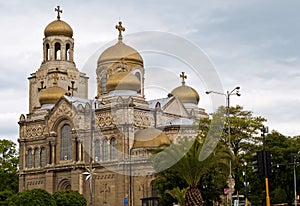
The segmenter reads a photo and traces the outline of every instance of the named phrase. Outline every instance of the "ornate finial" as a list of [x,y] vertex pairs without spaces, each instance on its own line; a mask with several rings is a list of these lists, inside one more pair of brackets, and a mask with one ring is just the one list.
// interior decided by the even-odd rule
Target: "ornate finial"
[[125,29],[122,25],[122,23],[123,22],[119,21],[118,25],[115,26],[115,27],[119,32],[118,40],[122,40],[122,30],[124,33]]
[[53,85],[57,85],[57,82],[59,78],[57,73],[54,73],[53,76]]
[[60,6],[57,6],[57,8],[55,8],[55,12],[57,12],[57,19],[60,20],[60,13],[64,12],[60,9]]
[[186,77],[185,72],[182,72],[180,75],[181,80],[182,78],[182,85],[185,85],[185,79],[187,79],[187,75]]

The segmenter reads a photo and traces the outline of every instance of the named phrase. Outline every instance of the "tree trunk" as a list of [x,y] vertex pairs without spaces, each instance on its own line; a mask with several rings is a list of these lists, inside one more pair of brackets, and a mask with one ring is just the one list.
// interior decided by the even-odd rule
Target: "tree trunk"
[[194,187],[189,187],[186,192],[185,197],[185,206],[203,206],[203,201],[200,190],[198,188]]

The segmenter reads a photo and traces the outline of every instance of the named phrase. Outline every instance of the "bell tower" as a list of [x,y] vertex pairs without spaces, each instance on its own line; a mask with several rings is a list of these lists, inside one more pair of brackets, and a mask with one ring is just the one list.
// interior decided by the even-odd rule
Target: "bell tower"
[[[55,76],[55,87],[61,88],[61,89],[66,91],[65,95],[70,95],[82,98],[88,98],[88,77],[77,69],[74,60],[74,46],[73,31],[70,25],[61,19],[62,10],[59,5],[54,10],[57,14],[57,19],[47,25],[44,31],[43,46],[43,59],[40,68],[35,72],[30,75],[29,80],[29,111],[31,114],[34,110],[42,107],[45,101],[40,102],[39,99],[42,94],[43,99],[47,99],[46,94],[51,94],[42,90],[48,90],[47,88],[53,87],[54,83],[53,77]],[[51,104],[55,104],[52,99]]]

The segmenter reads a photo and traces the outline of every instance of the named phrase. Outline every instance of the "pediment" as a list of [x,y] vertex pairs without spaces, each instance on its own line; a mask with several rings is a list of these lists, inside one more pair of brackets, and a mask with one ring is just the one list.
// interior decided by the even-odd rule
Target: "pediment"
[[175,98],[171,98],[162,108],[162,112],[172,114],[185,117],[189,116],[187,111],[183,104],[181,102],[177,97],[173,97]]

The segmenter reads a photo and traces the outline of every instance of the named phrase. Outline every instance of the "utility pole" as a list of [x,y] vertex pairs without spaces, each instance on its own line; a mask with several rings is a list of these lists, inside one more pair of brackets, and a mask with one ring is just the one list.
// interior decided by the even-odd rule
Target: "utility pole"
[[263,153],[264,169],[265,186],[266,188],[266,206],[270,206],[269,188],[268,177],[268,173],[269,173],[268,171],[269,169],[267,165],[270,163],[267,160],[267,152],[265,148],[266,146],[265,134],[268,133],[268,127],[263,127],[262,131],[263,143]]

